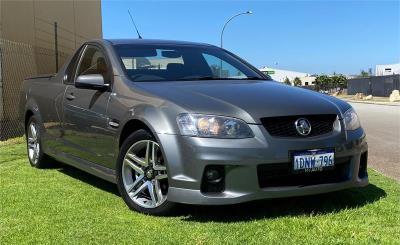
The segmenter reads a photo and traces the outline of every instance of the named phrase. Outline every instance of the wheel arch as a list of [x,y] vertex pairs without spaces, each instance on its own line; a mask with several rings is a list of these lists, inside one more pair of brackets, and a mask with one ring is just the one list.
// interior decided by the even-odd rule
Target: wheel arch
[[38,104],[33,98],[29,98],[25,106],[24,110],[24,114],[21,113],[20,119],[20,123],[23,124],[24,129],[26,130],[26,124],[27,124],[30,117],[35,116],[38,121],[42,123],[42,119]]
[[26,110],[24,117],[24,129],[26,132],[27,124],[29,120],[34,114],[32,110],[28,109],[29,110]]
[[153,135],[153,137],[157,138],[156,135],[150,126],[142,120],[136,119],[129,119],[124,125],[121,130],[118,141],[118,148],[120,149],[123,143],[129,135],[138,130],[143,129],[147,131],[151,134]]

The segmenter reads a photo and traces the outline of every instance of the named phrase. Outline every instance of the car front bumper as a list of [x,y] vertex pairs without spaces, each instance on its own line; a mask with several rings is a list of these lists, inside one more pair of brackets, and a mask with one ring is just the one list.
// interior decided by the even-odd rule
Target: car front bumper
[[[367,152],[368,148],[365,138],[365,134],[362,128],[349,132],[344,131],[333,132],[327,135],[310,138],[275,138],[270,136],[261,125],[250,125],[255,135],[255,138],[239,139],[222,139],[187,137],[178,135],[162,134],[156,134],[162,146],[163,152],[167,162],[169,177],[169,183],[168,200],[172,202],[191,204],[214,205],[232,204],[254,200],[285,197],[299,196],[330,192],[349,188],[366,186],[368,182],[368,176],[359,178],[360,159],[363,153]],[[348,178],[343,181],[332,183],[324,183],[309,185],[287,185],[267,187],[261,187],[259,180],[259,174],[258,167],[262,165],[285,163],[291,163],[290,151],[318,149],[329,149],[335,149],[335,159],[346,159],[348,165],[347,172]],[[223,165],[225,169],[224,189],[220,192],[202,192],[201,187],[205,167],[213,165]]]

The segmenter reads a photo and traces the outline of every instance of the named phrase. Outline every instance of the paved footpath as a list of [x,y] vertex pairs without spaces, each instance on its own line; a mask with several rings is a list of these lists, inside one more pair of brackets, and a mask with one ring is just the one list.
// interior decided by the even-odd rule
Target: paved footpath
[[400,106],[379,105],[356,103],[350,103],[354,107],[360,118],[362,126],[366,131],[369,148],[369,157],[368,162],[369,166],[388,176],[400,181]]

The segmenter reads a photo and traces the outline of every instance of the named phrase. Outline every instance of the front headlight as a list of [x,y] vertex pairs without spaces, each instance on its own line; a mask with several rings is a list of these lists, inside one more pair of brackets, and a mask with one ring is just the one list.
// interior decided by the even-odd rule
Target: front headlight
[[181,134],[187,136],[207,137],[222,138],[228,138],[233,139],[254,137],[253,133],[248,125],[243,121],[238,119],[226,117],[218,116],[195,114],[186,114],[181,114],[177,117],[177,121]]
[[351,108],[345,112],[344,115],[344,122],[346,130],[355,130],[362,126],[361,125],[358,117],[356,113],[353,108]]

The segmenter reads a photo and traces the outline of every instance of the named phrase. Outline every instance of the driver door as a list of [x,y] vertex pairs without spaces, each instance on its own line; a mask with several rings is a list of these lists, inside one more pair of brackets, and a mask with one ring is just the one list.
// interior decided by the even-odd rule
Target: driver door
[[[111,91],[102,89],[79,88],[75,84],[67,86],[64,97],[64,139],[67,145],[66,153],[85,160],[105,166],[110,168],[114,160],[114,154],[112,150],[113,138],[112,132],[108,127],[107,107]],[[74,81],[74,83],[79,75],[100,74],[103,76],[105,83],[111,84],[111,68],[102,49],[95,45],[86,45],[77,66]]]

